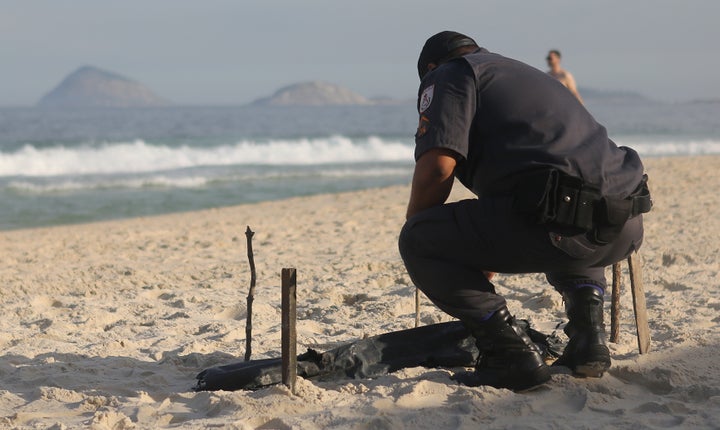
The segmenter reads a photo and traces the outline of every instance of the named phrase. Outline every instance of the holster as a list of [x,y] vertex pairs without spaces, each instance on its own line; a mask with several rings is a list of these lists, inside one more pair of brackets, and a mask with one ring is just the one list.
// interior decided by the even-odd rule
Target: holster
[[531,215],[538,224],[554,224],[560,226],[576,228],[587,232],[593,228],[594,215],[596,207],[602,197],[598,188],[585,183],[582,179],[567,175],[555,169],[545,169],[531,172],[525,175],[518,182],[514,190],[514,207],[519,212]]
[[531,216],[535,222],[581,233],[591,233],[587,236],[593,241],[601,245],[612,242],[620,233],[627,220],[641,213],[648,212],[653,205],[647,185],[647,175],[643,176],[641,183],[631,195],[623,199],[603,197],[598,187],[587,183],[580,178],[574,177],[554,169],[545,169],[527,173],[518,180],[514,188],[514,206],[517,211]]
[[558,176],[560,172],[554,169],[532,171],[525,174],[518,179],[514,187],[514,209],[521,213],[530,215],[539,224],[545,224],[554,220],[556,216],[556,203]]

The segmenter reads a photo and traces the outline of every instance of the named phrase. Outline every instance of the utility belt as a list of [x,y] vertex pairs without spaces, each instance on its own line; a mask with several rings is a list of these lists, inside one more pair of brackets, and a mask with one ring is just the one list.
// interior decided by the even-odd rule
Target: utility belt
[[524,176],[513,186],[514,206],[517,211],[532,216],[537,223],[580,233],[588,233],[589,240],[602,245],[612,242],[620,233],[627,220],[643,213],[649,212],[652,207],[652,202],[647,183],[647,175],[643,175],[642,180],[636,189],[625,199],[603,197],[598,187],[585,183],[582,179],[568,175],[555,169],[549,169],[529,173]]

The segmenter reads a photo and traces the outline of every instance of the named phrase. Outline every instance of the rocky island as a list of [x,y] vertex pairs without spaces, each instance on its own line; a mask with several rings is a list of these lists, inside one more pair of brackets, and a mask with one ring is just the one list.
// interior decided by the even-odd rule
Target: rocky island
[[298,83],[284,87],[278,90],[271,96],[255,100],[251,105],[270,106],[316,106],[339,105],[368,105],[375,104],[373,100],[368,99],[346,88],[331,83],[316,81],[308,82]]
[[114,73],[90,66],[85,66],[78,69],[69,75],[57,86],[48,93],[37,103],[37,107],[143,107],[164,106],[172,104],[157,95],[143,85],[135,81]]

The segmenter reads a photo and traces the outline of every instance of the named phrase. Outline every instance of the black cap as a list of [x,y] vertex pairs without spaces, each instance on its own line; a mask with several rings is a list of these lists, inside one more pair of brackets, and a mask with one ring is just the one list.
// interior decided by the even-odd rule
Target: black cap
[[455,49],[465,46],[477,46],[476,42],[471,38],[460,33],[452,31],[444,31],[434,35],[427,40],[420,54],[417,67],[420,78],[421,80],[427,72],[427,68],[430,63],[439,63],[446,59]]

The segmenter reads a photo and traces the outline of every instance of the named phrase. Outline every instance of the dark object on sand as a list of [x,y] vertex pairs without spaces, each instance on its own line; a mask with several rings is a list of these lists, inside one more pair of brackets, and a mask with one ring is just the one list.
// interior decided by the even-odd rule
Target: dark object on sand
[[[297,357],[297,374],[305,379],[330,380],[372,378],[388,374],[403,368],[422,366],[430,368],[437,367],[473,367],[477,361],[478,353],[475,340],[459,321],[453,321],[382,334],[337,347],[323,353],[310,349]],[[280,383],[282,379],[281,358],[271,358],[231,364],[207,369],[198,374],[195,390],[253,390]],[[563,349],[560,339],[553,334],[545,335],[529,327],[527,321],[521,320],[531,338],[540,348],[545,357],[558,357]]]

